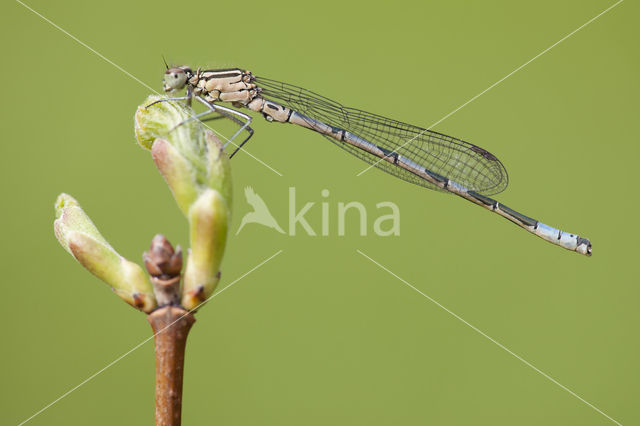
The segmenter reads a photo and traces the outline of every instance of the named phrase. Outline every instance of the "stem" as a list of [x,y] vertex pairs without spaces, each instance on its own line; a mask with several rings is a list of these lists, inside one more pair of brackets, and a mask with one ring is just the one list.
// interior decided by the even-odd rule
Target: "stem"
[[195,320],[194,316],[189,312],[179,307],[173,306],[165,306],[151,313],[147,318],[152,327],[155,337],[156,371],[155,414],[156,426],[180,426],[181,420],[184,357],[187,335]]

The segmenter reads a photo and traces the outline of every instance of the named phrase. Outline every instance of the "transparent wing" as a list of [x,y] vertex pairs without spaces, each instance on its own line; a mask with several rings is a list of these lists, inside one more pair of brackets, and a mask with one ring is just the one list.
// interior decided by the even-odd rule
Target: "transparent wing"
[[[480,147],[456,138],[353,108],[343,106],[332,100],[297,86],[256,76],[256,82],[262,89],[262,96],[309,117],[334,127],[348,131],[381,147],[399,154],[431,171],[446,177],[474,191],[488,195],[496,194],[504,190],[508,184],[508,175],[502,163],[492,154]],[[406,170],[354,146],[323,135],[332,142],[350,153],[384,171],[409,182],[432,189],[441,190],[437,186]]]

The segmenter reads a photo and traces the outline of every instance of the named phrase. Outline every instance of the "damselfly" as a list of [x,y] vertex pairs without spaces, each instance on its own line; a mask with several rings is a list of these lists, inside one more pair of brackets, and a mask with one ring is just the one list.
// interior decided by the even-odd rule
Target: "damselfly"
[[[239,69],[198,70],[194,72],[188,66],[168,68],[164,77],[164,92],[173,92],[186,88],[186,96],[169,98],[162,100],[198,100],[209,109],[191,118],[197,119],[214,112],[235,121],[240,127],[227,144],[236,138],[241,132],[246,131],[247,136],[232,153],[231,158],[253,135],[250,116],[234,109],[220,105],[219,102],[227,102],[238,108],[243,107],[262,114],[268,121],[295,124],[315,131],[351,154],[384,171],[409,182],[428,188],[452,193],[494,212],[547,241],[573,251],[590,256],[593,250],[589,240],[551,227],[511,209],[488,196],[504,191],[508,183],[507,171],[497,157],[479,146],[436,132],[342,105],[332,100],[297,86],[265,78],[254,76],[251,72]],[[221,117],[210,117],[203,120]]]

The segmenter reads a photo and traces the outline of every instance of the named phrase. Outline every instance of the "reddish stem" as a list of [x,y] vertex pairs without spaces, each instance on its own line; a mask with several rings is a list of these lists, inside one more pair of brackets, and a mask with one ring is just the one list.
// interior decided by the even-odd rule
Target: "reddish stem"
[[156,373],[156,389],[155,396],[156,408],[155,412],[156,426],[180,426],[181,422],[182,392],[185,347],[188,333],[195,320],[193,315],[180,307],[172,306],[166,306],[156,310],[147,317],[155,335]]

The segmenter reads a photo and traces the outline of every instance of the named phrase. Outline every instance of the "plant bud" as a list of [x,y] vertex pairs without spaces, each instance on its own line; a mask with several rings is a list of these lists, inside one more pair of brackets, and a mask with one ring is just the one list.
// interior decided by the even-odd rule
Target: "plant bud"
[[223,197],[216,190],[210,189],[202,194],[192,206],[189,213],[191,250],[187,260],[184,276],[182,305],[187,309],[193,309],[208,298],[213,292],[219,280],[219,270],[225,248],[229,215],[228,207]]
[[152,311],[156,307],[156,302],[151,285],[140,266],[119,255],[100,233],[96,227],[74,198],[66,194],[61,194],[55,203],[56,215],[54,226],[55,235],[62,246],[83,266],[90,272],[105,282],[125,301],[135,307],[147,313]]

